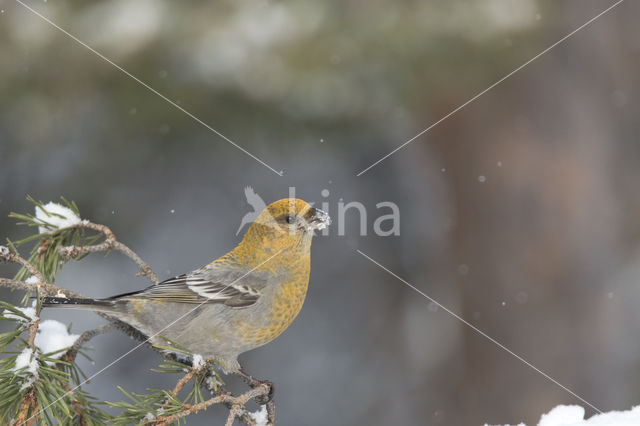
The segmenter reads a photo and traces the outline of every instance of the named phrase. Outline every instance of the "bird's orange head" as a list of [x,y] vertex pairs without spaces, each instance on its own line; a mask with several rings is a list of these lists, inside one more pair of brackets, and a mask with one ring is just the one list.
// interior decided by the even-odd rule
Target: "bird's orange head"
[[308,253],[313,235],[315,230],[325,229],[331,222],[327,213],[313,207],[303,200],[291,198],[287,198],[273,202],[263,210],[245,234],[243,240],[238,248],[258,250],[268,255],[281,251],[293,253]]

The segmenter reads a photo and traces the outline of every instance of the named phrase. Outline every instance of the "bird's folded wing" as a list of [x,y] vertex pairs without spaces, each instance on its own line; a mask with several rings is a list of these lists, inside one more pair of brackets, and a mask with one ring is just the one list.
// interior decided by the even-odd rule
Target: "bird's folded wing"
[[218,303],[233,307],[244,307],[254,304],[261,295],[261,290],[266,286],[267,280],[263,274],[252,272],[243,272],[233,268],[215,267],[213,268],[201,269],[188,274],[184,274],[171,278],[138,292],[122,295],[127,297],[142,298],[161,300],[171,302],[199,304],[203,303]]

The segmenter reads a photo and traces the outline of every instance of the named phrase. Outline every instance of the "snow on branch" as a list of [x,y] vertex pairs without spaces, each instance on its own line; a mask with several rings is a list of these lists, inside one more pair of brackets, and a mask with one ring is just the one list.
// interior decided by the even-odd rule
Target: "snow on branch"
[[53,202],[50,202],[42,206],[36,204],[35,211],[35,218],[43,224],[38,228],[40,234],[45,234],[80,224],[82,221],[78,215],[74,211],[69,208]]

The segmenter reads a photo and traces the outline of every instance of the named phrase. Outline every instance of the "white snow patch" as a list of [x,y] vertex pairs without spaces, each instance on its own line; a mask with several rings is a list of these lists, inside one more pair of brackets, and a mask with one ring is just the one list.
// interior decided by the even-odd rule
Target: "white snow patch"
[[[57,351],[72,346],[80,335],[69,334],[65,325],[55,320],[45,320],[40,323],[38,329],[38,333],[35,338],[34,345],[43,353],[47,353]],[[23,382],[20,391],[30,386],[39,378],[38,369],[38,360],[37,356],[31,348],[27,347],[16,357],[15,366],[10,370],[22,373],[28,373],[28,378]],[[63,352],[50,356],[53,358],[59,358]],[[20,308],[23,309],[34,309],[32,308]]]
[[31,386],[39,377],[38,375],[30,375],[22,384],[20,388],[20,392],[21,391]]
[[206,377],[205,381],[207,389],[209,389],[213,394],[215,383],[212,375]]
[[549,426],[566,425],[579,424],[583,423],[585,411],[583,407],[575,405],[561,405],[554,408],[547,414],[543,414],[538,425],[541,426]]
[[262,405],[258,411],[248,413],[257,426],[266,426],[267,424],[268,417],[266,407],[266,405]]
[[37,284],[39,283],[39,279],[35,276],[33,275],[31,276],[25,280],[25,283],[30,284]]
[[30,386],[39,378],[38,369],[38,362],[36,356],[31,348],[27,347],[16,357],[15,366],[10,370],[22,373],[28,373],[28,377],[22,384],[20,390],[21,391]]
[[26,368],[26,371],[33,375],[37,375],[37,360],[36,356],[34,356],[32,348],[27,347],[16,357],[15,365],[12,370],[15,371]]
[[148,412],[143,419],[144,420],[151,421],[155,419],[156,417],[153,413],[149,412]]
[[583,407],[575,405],[565,406],[567,405],[559,405],[551,410],[550,412],[541,416],[538,426],[635,426],[640,425],[640,405],[626,411],[612,411],[599,414],[593,416],[588,419],[584,419],[585,411]]
[[[527,425],[523,423],[519,423],[516,425],[512,425],[515,426],[525,426]],[[487,424],[485,422],[484,426],[493,426],[488,424]],[[504,426],[512,426],[509,424],[504,424],[506,425],[502,425]],[[494,426],[502,426],[500,425],[493,425]]]
[[[15,308],[20,311],[29,318],[29,321],[33,321],[37,318],[35,306],[36,302],[34,301],[31,307],[23,307],[25,308],[15,307]],[[2,313],[2,317],[3,316],[8,319],[14,319],[20,321],[26,322],[25,318],[13,313],[10,311],[5,309]]]
[[[35,340],[35,345],[40,349],[42,353],[48,353],[61,350],[72,346],[79,337],[79,335],[69,334],[66,326],[62,323],[55,320],[46,320],[41,322]],[[57,359],[64,353],[62,352],[58,352],[50,357]]]
[[81,223],[83,221],[69,208],[53,202],[49,202],[41,208],[36,206],[35,211],[36,217],[42,224],[39,228],[39,234],[45,234],[61,229],[70,227]]
[[640,424],[640,406],[636,406],[631,409],[626,411],[612,411],[595,415],[582,423],[578,423],[581,425],[596,426],[631,426]]
[[193,368],[198,369],[200,369],[204,367],[206,363],[204,360],[203,356],[199,354],[194,354],[192,358],[192,364]]

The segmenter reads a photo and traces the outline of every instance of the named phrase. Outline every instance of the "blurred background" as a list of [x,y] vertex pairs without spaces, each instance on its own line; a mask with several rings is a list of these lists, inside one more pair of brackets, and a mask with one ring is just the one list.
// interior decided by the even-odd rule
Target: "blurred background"
[[[251,210],[242,190],[249,185],[268,202],[288,196],[289,186],[305,201],[326,202],[334,218],[339,202],[359,201],[367,207],[367,236],[362,236],[356,211],[347,214],[346,236],[338,236],[337,227],[314,242],[310,286],[305,306],[292,326],[278,340],[239,358],[249,373],[275,382],[279,425],[339,425],[534,423],[554,405],[581,402],[358,254],[358,248],[603,410],[626,409],[640,402],[640,286],[640,153],[639,135],[640,4],[627,1],[360,177],[357,173],[612,4],[611,0],[365,1],[255,1],[175,2],[163,0],[29,1],[32,7],[284,174],[279,177],[14,1],[0,3],[0,238],[18,239],[31,233],[6,216],[12,211],[33,211],[25,195],[47,202],[63,196],[76,201],[84,218],[108,225],[164,278],[194,269],[225,253],[241,239],[235,234],[243,215]],[[147,286],[129,260],[116,253],[66,264],[56,284],[99,298]],[[162,361],[159,355],[143,347],[91,381],[87,389],[101,399],[122,400],[117,385],[134,392],[174,386],[176,377],[148,371]],[[137,344],[116,331],[92,340],[94,363],[81,364],[89,375]],[[381,201],[395,202],[401,210],[400,236],[378,237],[372,231]],[[92,313],[51,311],[43,315],[72,323],[76,334],[104,322]],[[227,410],[215,408],[189,420],[189,424],[217,424]],[[1,299],[18,301],[21,294],[0,290]],[[16,268],[0,264],[0,274],[10,276]]]

